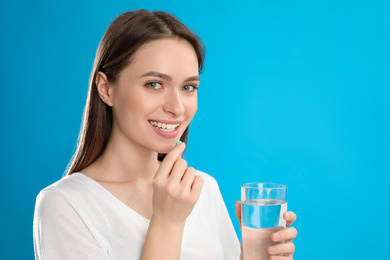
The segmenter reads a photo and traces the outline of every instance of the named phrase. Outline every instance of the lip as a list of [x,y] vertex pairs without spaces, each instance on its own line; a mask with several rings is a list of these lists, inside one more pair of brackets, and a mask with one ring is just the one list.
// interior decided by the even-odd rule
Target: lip
[[[157,120],[151,119],[147,121],[149,121],[149,124],[157,134],[165,138],[169,138],[168,139],[177,137],[179,133],[181,125],[184,121],[179,121],[161,120]],[[166,132],[158,129],[151,124],[150,121],[161,122],[161,123],[170,124],[179,124],[179,125],[174,131],[170,132]]]

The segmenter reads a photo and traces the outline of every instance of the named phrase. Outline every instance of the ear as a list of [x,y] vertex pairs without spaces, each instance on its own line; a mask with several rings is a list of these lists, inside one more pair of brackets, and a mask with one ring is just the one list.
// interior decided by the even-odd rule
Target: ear
[[113,100],[112,102],[113,96],[113,87],[109,82],[105,73],[104,73],[100,71],[97,74],[95,81],[97,88],[98,93],[102,101],[108,105],[109,106],[113,106]]

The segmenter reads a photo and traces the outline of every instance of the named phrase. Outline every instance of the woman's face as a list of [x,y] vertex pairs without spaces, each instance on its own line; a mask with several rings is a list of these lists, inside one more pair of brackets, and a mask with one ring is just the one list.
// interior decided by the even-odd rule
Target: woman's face
[[199,84],[198,69],[198,60],[194,49],[191,44],[184,40],[178,39],[161,39],[152,41],[140,47],[134,56],[132,62],[120,74],[118,79],[112,88],[112,105],[114,116],[114,122],[113,135],[120,135],[120,140],[127,140],[136,145],[144,147],[159,153],[167,153],[173,148],[191,121],[197,110],[197,88]]

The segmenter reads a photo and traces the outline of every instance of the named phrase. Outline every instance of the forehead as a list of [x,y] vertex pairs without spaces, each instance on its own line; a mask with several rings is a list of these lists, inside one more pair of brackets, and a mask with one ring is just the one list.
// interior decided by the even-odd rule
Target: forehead
[[184,77],[193,76],[198,74],[198,59],[195,50],[191,44],[185,40],[181,39],[175,39],[167,38],[165,39],[153,40],[140,47],[136,52],[130,64],[127,69],[128,69],[137,74],[142,73],[142,74],[148,71],[158,71],[169,75],[176,76],[182,75]]

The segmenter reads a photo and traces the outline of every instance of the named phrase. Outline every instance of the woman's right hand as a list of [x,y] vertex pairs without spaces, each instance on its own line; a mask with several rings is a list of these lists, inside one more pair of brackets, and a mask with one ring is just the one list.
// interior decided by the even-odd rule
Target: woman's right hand
[[156,173],[153,184],[153,212],[146,237],[141,257],[141,260],[152,260],[157,259],[176,260],[180,260],[181,247],[185,221],[192,210],[199,197],[203,184],[203,178],[196,175],[195,169],[191,167],[187,168],[187,162],[181,158],[181,154],[184,150],[186,144],[180,143],[173,148],[165,157]]
[[153,214],[152,219],[155,220],[162,221],[166,224],[180,225],[184,225],[186,219],[193,209],[193,208],[199,197],[203,184],[203,178],[200,176],[196,176],[196,172],[194,168],[190,167],[187,168],[187,162],[180,157],[185,147],[185,143],[180,143],[173,148],[166,156],[162,162],[155,176],[153,184],[154,191],[153,198]]

